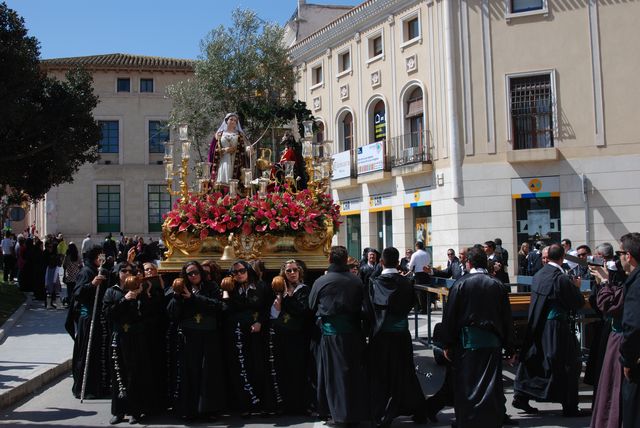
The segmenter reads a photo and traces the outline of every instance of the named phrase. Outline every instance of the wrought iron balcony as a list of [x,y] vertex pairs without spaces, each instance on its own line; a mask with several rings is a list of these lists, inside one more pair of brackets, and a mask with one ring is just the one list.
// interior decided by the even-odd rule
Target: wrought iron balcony
[[431,159],[429,131],[414,132],[395,137],[390,140],[388,150],[390,163],[392,168],[415,163],[430,163]]

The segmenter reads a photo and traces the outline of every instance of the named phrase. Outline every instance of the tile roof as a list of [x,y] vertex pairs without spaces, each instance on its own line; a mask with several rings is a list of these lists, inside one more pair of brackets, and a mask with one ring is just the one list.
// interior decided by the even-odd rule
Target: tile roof
[[83,66],[88,69],[125,69],[163,71],[193,71],[195,61],[191,60],[137,55],[127,54],[115,53],[110,54],[76,57],[44,59],[40,62],[42,67],[46,69],[64,69],[79,66]]

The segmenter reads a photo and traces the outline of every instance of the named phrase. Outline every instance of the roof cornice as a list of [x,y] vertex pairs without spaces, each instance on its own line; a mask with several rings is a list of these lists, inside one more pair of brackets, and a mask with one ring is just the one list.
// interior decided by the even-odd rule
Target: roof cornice
[[136,55],[115,53],[111,54],[77,57],[45,59],[40,61],[40,68],[46,71],[61,70],[66,70],[80,66],[92,71],[152,71],[177,72],[192,73],[196,62],[192,60]]
[[314,33],[301,40],[289,48],[290,55],[294,63],[301,62],[317,56],[325,51],[328,46],[336,46],[354,37],[355,33],[363,31],[384,20],[395,11],[419,3],[424,0],[368,0],[355,7],[348,12]]

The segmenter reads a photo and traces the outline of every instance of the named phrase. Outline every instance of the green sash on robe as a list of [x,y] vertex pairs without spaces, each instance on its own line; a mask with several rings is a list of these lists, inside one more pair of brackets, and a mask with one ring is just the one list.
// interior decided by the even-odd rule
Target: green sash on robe
[[501,342],[498,336],[490,331],[473,326],[466,326],[468,327],[463,327],[461,336],[463,349],[474,350],[485,348],[501,348]]

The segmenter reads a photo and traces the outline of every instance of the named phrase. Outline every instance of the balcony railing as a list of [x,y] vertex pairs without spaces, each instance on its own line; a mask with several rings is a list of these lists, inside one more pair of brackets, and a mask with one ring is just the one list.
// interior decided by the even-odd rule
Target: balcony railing
[[395,137],[390,140],[388,152],[389,156],[389,161],[392,167],[396,167],[414,163],[427,162],[431,162],[429,146],[429,131],[414,132]]

